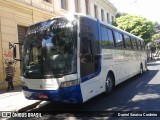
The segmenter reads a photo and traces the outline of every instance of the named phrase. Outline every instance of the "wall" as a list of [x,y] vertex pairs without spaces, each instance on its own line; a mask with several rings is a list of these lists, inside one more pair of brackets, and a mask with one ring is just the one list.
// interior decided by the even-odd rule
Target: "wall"
[[[43,20],[48,19],[55,16],[55,14],[46,12],[42,10],[36,8],[30,7],[32,6],[27,5],[17,2],[9,0],[0,0],[0,49],[0,89],[3,89],[7,87],[7,84],[4,79],[5,79],[5,70],[6,64],[8,61],[12,61],[14,66],[16,70],[14,78],[14,86],[17,86],[21,84],[20,79],[20,63],[14,60],[13,57],[12,49],[9,49],[9,42],[13,43],[17,43],[18,41],[18,25],[25,26],[27,27],[32,24]],[[17,48],[17,59],[19,56],[19,51]]]
[[[90,9],[89,7],[90,11],[89,9],[90,14],[89,15],[93,17],[95,17],[94,9],[94,5],[97,5],[98,11],[98,17],[101,21],[102,16],[101,18],[101,9],[105,10],[104,11],[104,21],[107,22],[107,15],[105,14],[109,13],[110,17],[109,16],[110,21],[112,21],[111,18],[113,15],[115,21],[115,18],[117,10],[110,2],[107,1],[109,0],[89,0],[89,5]],[[52,3],[54,3],[54,12],[58,15],[64,15],[68,13],[75,13],[75,0],[67,0],[68,2],[68,10],[65,10],[61,8],[61,0],[53,0]],[[80,4],[80,13],[86,14],[86,11],[85,0],[79,0]]]

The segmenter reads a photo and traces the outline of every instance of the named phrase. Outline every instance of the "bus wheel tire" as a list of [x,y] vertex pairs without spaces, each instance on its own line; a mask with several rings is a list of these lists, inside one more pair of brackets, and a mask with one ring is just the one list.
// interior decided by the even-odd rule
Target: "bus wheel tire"
[[111,94],[113,90],[114,84],[114,80],[112,75],[110,74],[108,74],[105,82],[105,90],[104,94],[107,95]]
[[144,71],[143,70],[143,65],[141,63],[140,67],[140,71],[139,75],[142,76]]

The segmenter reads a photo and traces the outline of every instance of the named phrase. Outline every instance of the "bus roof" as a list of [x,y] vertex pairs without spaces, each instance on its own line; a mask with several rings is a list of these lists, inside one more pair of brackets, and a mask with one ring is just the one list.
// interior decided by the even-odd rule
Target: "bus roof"
[[[70,18],[70,17],[75,15],[80,16],[86,17],[93,20],[97,21],[98,19],[95,18],[88,15],[87,15],[80,13],[76,13],[72,14],[68,14],[64,16],[61,16],[53,17],[49,19],[44,21],[38,22],[30,26],[30,27],[43,22],[46,22],[53,19],[60,18],[65,18],[63,17],[68,18],[66,17]],[[112,29],[120,31],[122,33],[124,33],[128,35],[143,41],[143,39],[130,33],[123,30],[119,28],[105,22],[99,20],[101,24],[103,24]]]

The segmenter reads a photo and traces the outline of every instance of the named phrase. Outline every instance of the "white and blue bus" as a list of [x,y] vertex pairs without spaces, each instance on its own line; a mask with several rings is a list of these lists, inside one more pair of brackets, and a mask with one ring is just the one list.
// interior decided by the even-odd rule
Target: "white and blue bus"
[[145,45],[142,39],[122,30],[91,17],[83,15],[74,15],[69,17],[59,17],[47,20],[33,25],[29,27],[23,47],[22,54],[23,58],[22,63],[22,74],[21,79],[22,83],[22,88],[24,95],[27,99],[34,100],[38,100],[53,101],[69,103],[83,103],[92,98],[102,93],[109,94],[112,92],[114,87],[120,83],[138,74],[142,74],[146,67],[146,60]]

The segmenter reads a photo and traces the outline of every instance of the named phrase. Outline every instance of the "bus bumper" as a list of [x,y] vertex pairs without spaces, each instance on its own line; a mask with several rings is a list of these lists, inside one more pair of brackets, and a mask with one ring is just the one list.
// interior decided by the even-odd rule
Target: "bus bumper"
[[83,103],[82,95],[81,92],[80,85],[78,85],[74,86],[65,88],[63,88],[56,90],[37,90],[29,89],[28,87],[24,86],[22,86],[22,90],[24,94],[24,96],[28,99],[33,100],[37,100],[52,101],[58,102],[71,103]]

